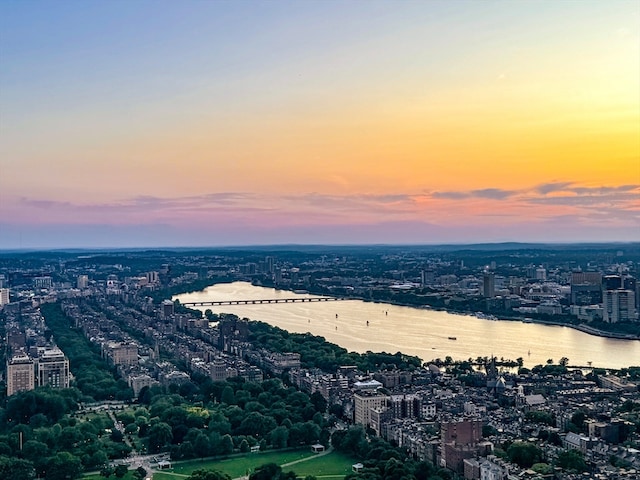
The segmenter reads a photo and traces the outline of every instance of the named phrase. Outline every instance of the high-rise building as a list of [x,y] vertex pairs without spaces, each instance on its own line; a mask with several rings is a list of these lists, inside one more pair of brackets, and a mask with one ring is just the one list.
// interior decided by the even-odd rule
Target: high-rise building
[[147,272],[146,275],[145,274],[148,283],[158,283],[159,281],[159,272],[155,271],[150,271],[152,272]]
[[435,272],[432,270],[426,269],[428,270],[422,270],[421,273],[421,286],[430,285],[434,284],[435,278]]
[[610,323],[615,323],[623,321],[636,321],[635,291],[618,289],[616,290],[606,290],[603,294],[603,321]]
[[89,281],[88,276],[89,275],[78,275],[77,280],[77,288],[82,290],[88,288]]
[[294,284],[298,283],[299,279],[299,273],[300,269],[296,267],[290,269],[290,279],[292,284]]
[[571,278],[571,304],[576,305],[594,305],[602,302],[602,274],[598,272],[573,272]]
[[0,288],[0,306],[6,305],[6,304],[10,303],[9,290],[8,288]]
[[495,295],[495,275],[492,273],[485,273],[483,277],[483,296],[486,298],[493,298]]
[[11,396],[15,393],[22,391],[26,391],[34,389],[35,385],[34,364],[33,360],[22,351],[18,354],[13,356],[7,363],[7,396]]
[[274,257],[270,256],[265,257],[265,265],[266,273],[270,274],[274,273]]
[[36,364],[36,377],[38,386],[49,386],[53,388],[69,388],[69,361],[61,350],[57,347],[38,347],[38,358]]

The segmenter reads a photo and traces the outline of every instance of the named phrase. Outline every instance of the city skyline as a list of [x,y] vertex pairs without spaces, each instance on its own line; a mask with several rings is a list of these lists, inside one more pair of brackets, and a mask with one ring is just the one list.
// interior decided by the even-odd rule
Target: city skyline
[[612,2],[241,2],[130,2],[0,3],[0,248],[40,248],[251,245],[293,243],[467,243],[517,241],[551,242],[640,241],[640,4],[620,0]]

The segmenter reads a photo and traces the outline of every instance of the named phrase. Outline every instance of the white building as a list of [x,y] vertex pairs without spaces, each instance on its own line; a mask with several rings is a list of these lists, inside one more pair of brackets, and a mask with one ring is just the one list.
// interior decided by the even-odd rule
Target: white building
[[9,303],[10,303],[9,290],[8,288],[0,288],[0,306],[3,306]]
[[615,323],[623,321],[633,321],[637,320],[636,314],[635,293],[630,290],[616,289],[618,290],[605,290],[603,293],[603,321],[610,323]]

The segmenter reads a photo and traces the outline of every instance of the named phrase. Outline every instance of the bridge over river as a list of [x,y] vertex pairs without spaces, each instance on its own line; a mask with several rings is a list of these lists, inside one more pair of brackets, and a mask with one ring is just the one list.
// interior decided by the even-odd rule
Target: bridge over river
[[331,297],[300,297],[296,298],[259,299],[245,300],[232,300],[188,302],[181,303],[181,305],[189,307],[196,306],[206,306],[229,305],[240,305],[263,304],[293,303],[324,302],[349,300],[345,298]]

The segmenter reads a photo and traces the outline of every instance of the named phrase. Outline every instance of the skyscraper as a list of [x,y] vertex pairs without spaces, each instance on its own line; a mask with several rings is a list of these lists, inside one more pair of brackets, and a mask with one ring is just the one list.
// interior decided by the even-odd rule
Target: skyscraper
[[493,298],[495,295],[495,275],[492,273],[485,273],[483,277],[483,296],[486,298]]

